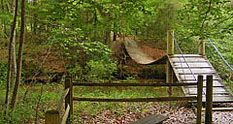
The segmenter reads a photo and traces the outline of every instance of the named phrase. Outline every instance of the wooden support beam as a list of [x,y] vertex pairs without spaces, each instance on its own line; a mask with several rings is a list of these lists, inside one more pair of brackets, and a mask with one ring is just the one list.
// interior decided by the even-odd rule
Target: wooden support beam
[[197,99],[197,113],[196,124],[201,124],[202,123],[201,120],[202,104],[202,97],[203,83],[203,77],[204,76],[200,75],[198,77],[198,83],[197,94],[198,92]]
[[174,31],[172,30],[168,30],[167,33],[167,55],[173,55],[174,53],[174,40],[171,34],[171,32],[174,36]]
[[205,56],[205,42],[202,40],[200,44],[198,54],[204,56]]
[[[172,67],[170,63],[168,62],[170,61],[167,61],[166,68],[166,83],[174,83],[173,77],[174,75]],[[172,96],[172,87],[170,86],[168,90],[169,97],[170,96]]]
[[[171,34],[172,33],[174,37],[174,31],[172,30],[168,30],[167,33],[167,55],[174,55],[174,40]],[[169,61],[167,61],[166,66],[166,83],[173,83],[173,77],[174,73],[173,75],[173,70]],[[173,95],[172,94],[172,87],[169,87],[168,92],[169,96]]]
[[213,77],[212,75],[208,75],[207,78],[207,82],[206,97],[206,110],[205,115],[206,113],[205,118],[205,124],[212,124],[212,115],[213,99]]

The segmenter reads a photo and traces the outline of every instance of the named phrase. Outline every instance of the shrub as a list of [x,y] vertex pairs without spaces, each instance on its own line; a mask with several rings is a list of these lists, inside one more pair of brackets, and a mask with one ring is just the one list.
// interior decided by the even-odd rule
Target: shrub
[[114,78],[114,77],[111,75],[117,71],[117,66],[116,62],[112,61],[109,61],[107,62],[103,60],[99,60],[95,61],[96,60],[93,60],[89,61],[85,67],[85,69],[86,73],[84,77],[85,77],[85,80],[90,81],[105,81],[103,80],[107,81],[110,80]]
[[0,63],[0,83],[1,85],[5,84],[7,75],[8,68],[7,63]]

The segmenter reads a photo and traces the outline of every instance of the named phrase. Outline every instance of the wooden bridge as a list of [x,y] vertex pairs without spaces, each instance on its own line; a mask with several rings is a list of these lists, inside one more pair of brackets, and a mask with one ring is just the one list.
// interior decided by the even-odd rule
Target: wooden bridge
[[[202,75],[204,76],[203,89],[203,102],[206,102],[206,96],[205,98],[206,92],[205,94],[206,88],[206,76],[209,75],[213,75],[213,103],[233,103],[233,97],[231,93],[228,90],[226,86],[214,68],[209,61],[205,56],[205,52],[204,45],[203,46],[200,55],[198,54],[183,54],[181,50],[180,49],[181,54],[174,54],[174,48],[175,44],[178,48],[179,47],[175,39],[172,31],[168,31],[167,54],[167,73],[166,71],[167,77],[167,82],[173,82],[173,75],[176,75],[175,76],[180,83],[192,83],[197,82],[197,77],[198,75]],[[197,87],[195,86],[183,86],[182,88],[185,95],[186,96],[196,96],[197,94]]]
[[[233,98],[231,94],[228,90],[215,70],[211,64],[206,57],[199,55],[192,54],[188,54],[182,55],[184,56],[187,61],[187,65],[183,58],[181,54],[176,54],[174,55],[169,55],[168,58],[170,64],[178,81],[182,83],[192,83],[197,82],[196,79],[197,79],[197,75],[203,75],[204,77],[203,91],[203,95],[204,97],[205,96],[206,86],[206,76],[209,75],[213,75],[213,102],[216,103],[231,103],[233,102]],[[193,96],[197,95],[197,87],[195,86],[184,86],[183,89],[185,95],[188,96]],[[204,103],[206,101],[205,97],[202,98]],[[195,75],[192,75],[192,71],[193,73]],[[189,67],[187,66],[188,63]],[[190,71],[189,69],[190,67]]]

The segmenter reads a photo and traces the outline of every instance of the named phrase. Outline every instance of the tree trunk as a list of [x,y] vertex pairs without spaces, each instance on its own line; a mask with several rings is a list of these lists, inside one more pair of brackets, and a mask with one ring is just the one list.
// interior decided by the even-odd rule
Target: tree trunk
[[12,60],[11,65],[12,63],[11,70],[11,78],[10,85],[10,89],[13,89],[13,85],[15,80],[16,74],[16,61],[15,48],[15,44],[16,34],[16,30],[15,30],[13,35],[13,39],[11,43],[11,52],[12,50],[11,55],[11,62]]
[[105,31],[105,44],[109,46],[112,44],[110,43],[111,41],[111,32],[109,31]]
[[20,82],[21,77],[22,61],[23,48],[24,36],[25,20],[25,0],[22,0],[21,5],[21,26],[20,39],[20,43],[18,55],[17,68],[17,73],[15,85],[12,98],[11,103],[11,107],[14,112],[15,108],[17,102],[18,90]]
[[[13,34],[13,38],[11,44],[11,52],[12,50],[11,55],[11,65],[12,63],[11,68],[11,74],[10,78],[11,76],[10,85],[10,90],[14,89],[13,88],[13,85],[15,80],[16,74],[16,62],[15,47],[16,32],[16,29],[15,29]],[[10,10],[12,14],[14,14],[15,8],[15,2],[14,4],[15,0],[11,0],[10,6]]]
[[115,35],[117,35],[116,30],[116,23],[114,23],[114,27],[113,30],[114,28],[113,37],[113,41],[116,41],[117,36]]
[[[37,15],[38,14],[33,14],[33,34],[36,35],[37,23],[37,19],[36,21]],[[32,3],[34,7],[37,7],[37,3],[36,0],[33,0]]]
[[6,97],[5,101],[6,107],[6,115],[7,113],[8,107],[9,97],[10,87],[11,69],[12,55],[11,57],[12,53],[12,49],[11,49],[12,47],[11,46],[14,39],[15,30],[17,18],[18,4],[18,0],[16,0],[15,3],[16,3],[15,10],[14,20],[12,24],[11,36],[10,38],[9,45],[9,49],[8,53],[9,51],[8,58],[8,67],[7,80]]
[[98,10],[94,9],[94,41],[98,40],[97,39],[97,22],[98,20],[97,15],[97,11]]

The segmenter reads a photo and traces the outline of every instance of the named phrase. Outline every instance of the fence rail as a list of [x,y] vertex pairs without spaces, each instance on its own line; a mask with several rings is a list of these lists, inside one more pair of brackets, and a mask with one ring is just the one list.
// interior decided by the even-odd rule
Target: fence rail
[[73,86],[100,86],[111,87],[115,87],[130,86],[151,86],[155,87],[168,86],[184,86],[197,85],[197,83],[81,83],[75,82],[74,81]]

